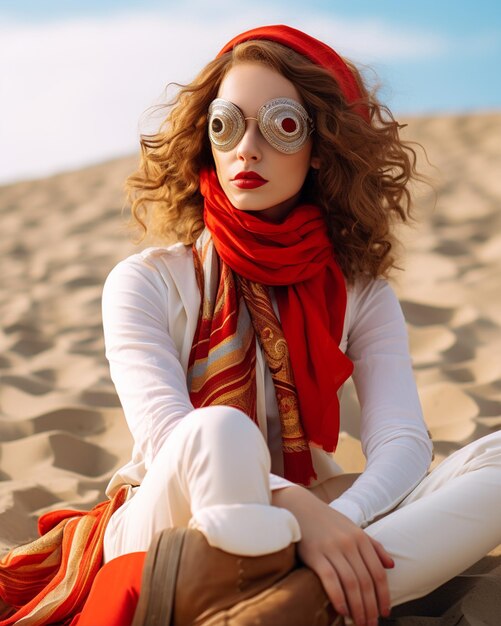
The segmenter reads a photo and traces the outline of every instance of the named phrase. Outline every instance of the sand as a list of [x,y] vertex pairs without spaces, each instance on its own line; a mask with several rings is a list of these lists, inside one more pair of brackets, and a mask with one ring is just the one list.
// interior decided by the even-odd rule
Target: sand
[[[0,214],[1,220],[0,265],[0,547],[1,551],[36,537],[36,517],[47,510],[63,507],[88,508],[102,500],[105,487],[113,471],[128,459],[131,441],[105,361],[99,298],[106,275],[118,261],[138,249],[128,241],[120,214],[123,200],[122,184],[137,162],[134,156],[43,179],[0,187]],[[408,323],[416,379],[426,418],[435,442],[435,465],[464,444],[501,427],[501,280],[501,112],[407,119],[406,137],[424,144],[434,167],[425,170],[433,177],[436,195],[421,186],[416,214],[421,222],[402,233],[405,244],[401,265],[406,270],[396,273],[393,281]],[[500,551],[481,561],[468,577],[454,579],[429,597],[405,608],[412,617],[395,618],[392,624],[501,624],[501,598]],[[345,416],[337,458],[347,471],[360,471],[364,465],[357,433],[358,413],[353,386],[347,385],[343,401]],[[490,571],[492,575],[479,577],[478,572]]]

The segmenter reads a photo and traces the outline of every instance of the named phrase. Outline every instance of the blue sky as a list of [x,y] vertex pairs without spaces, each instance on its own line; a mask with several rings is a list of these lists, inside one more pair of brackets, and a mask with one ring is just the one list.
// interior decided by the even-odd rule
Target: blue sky
[[138,134],[157,123],[145,115],[149,107],[165,98],[163,91],[169,81],[189,81],[226,41],[240,31],[263,24],[286,23],[319,37],[359,64],[372,66],[382,84],[380,96],[398,116],[501,109],[501,1],[473,0],[343,0],[257,0],[242,2],[235,0],[186,0],[182,3],[165,0],[85,0],[0,1],[0,177],[0,184],[18,179],[41,176],[133,152],[137,148]]

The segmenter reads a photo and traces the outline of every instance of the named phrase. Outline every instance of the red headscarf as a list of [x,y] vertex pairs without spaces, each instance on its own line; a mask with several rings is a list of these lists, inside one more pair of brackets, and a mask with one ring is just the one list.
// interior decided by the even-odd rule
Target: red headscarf
[[[355,76],[340,55],[336,53],[333,49],[321,41],[301,31],[285,25],[270,25],[249,30],[238,35],[226,44],[217,55],[218,57],[232,50],[237,44],[251,40],[267,40],[276,42],[286,46],[304,56],[317,65],[329,70],[341,88],[347,103],[355,103],[363,98]],[[356,108],[367,121],[369,117],[367,106],[360,105]]]

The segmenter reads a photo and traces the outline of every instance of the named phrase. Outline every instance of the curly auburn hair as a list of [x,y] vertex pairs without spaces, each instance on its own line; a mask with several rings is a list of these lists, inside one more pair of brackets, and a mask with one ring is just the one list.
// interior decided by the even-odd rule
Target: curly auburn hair
[[[267,40],[251,40],[243,43],[209,63],[189,85],[183,86],[169,106],[169,113],[156,134],[141,136],[141,160],[138,170],[126,180],[126,190],[132,216],[128,226],[141,228],[142,234],[136,243],[143,241],[147,233],[166,244],[176,241],[191,245],[203,229],[203,198],[199,190],[199,173],[201,168],[214,165],[207,130],[207,110],[228,70],[240,62],[258,62],[272,68],[294,83],[314,121],[313,154],[319,157],[320,170],[310,170],[304,185],[303,195],[323,209],[336,256],[347,281],[351,283],[358,275],[386,276],[395,263],[394,245],[397,241],[393,229],[395,222],[407,222],[411,216],[411,196],[408,185],[412,179],[422,180],[416,169],[416,153],[411,143],[399,139],[400,126],[387,108],[379,103],[373,94],[369,94],[356,67],[346,60],[359,85],[363,100],[348,105],[340,88],[330,72],[285,46]],[[360,113],[360,106],[367,107],[370,123]]]

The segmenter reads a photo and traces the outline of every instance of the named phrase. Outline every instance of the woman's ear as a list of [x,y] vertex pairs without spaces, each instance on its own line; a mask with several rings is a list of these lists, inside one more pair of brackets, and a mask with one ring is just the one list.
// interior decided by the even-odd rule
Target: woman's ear
[[314,169],[320,169],[320,157],[313,156],[311,159],[310,164],[310,166]]

